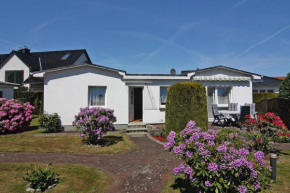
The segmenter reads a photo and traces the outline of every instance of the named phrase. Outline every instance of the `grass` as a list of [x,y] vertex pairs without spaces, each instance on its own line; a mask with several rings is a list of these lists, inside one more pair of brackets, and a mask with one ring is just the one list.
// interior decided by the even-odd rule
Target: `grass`
[[[81,192],[87,193],[94,192],[99,192],[97,193],[105,192],[111,187],[114,182],[113,178],[108,175],[102,171],[95,168],[83,165],[71,164],[56,164],[52,166],[59,175],[60,181],[58,185],[52,189],[47,191],[49,193],[65,192],[63,193]],[[30,164],[0,164],[0,183],[0,192],[19,193],[25,192],[25,188],[28,183],[22,179],[22,177],[30,167]]]
[[50,153],[64,153],[87,154],[113,154],[123,152],[134,148],[136,146],[131,142],[126,134],[108,135],[104,138],[108,140],[112,143],[111,145],[102,147],[98,146],[94,147],[95,146],[86,146],[83,144],[80,136],[58,136],[36,137],[32,137],[24,133],[20,133],[22,134],[8,135],[0,136],[0,152],[27,152]]
[[[290,150],[284,150],[282,151],[282,155],[280,158],[277,162],[277,182],[272,184],[271,192],[274,193],[281,193],[290,192]],[[174,176],[171,176],[165,184],[163,188],[162,193],[178,193],[182,192],[185,193],[194,192],[194,190],[184,181],[182,177],[178,177],[176,180]]]
[[38,128],[38,117],[36,117],[32,120],[30,128],[26,131],[21,133],[6,135],[0,135],[0,152],[27,152],[50,153],[63,153],[86,154],[114,154],[123,152],[132,149],[137,146],[131,142],[126,134],[114,134],[113,132],[109,132],[107,136],[103,139],[110,141],[111,143],[110,145],[102,147],[98,146],[85,146],[82,142],[81,137],[77,135],[57,136],[50,136],[36,137],[31,136],[31,134],[35,134],[44,133],[44,130]]

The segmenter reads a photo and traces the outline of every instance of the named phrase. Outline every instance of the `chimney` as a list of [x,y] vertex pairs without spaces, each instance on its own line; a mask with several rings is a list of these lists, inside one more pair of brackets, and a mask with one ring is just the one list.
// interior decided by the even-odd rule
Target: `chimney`
[[20,47],[18,51],[19,52],[23,53],[28,54],[30,53],[30,49],[28,47],[24,46],[25,47]]

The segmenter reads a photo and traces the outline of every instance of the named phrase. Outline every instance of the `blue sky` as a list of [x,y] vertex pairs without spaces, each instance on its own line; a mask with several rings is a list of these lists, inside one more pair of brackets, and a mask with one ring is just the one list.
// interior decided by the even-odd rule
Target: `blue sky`
[[290,70],[290,0],[246,0],[194,1],[184,0],[180,1],[174,0],[117,0],[113,1],[75,0],[66,1],[58,0],[43,1],[35,0],[15,1],[0,1],[1,10],[0,15],[0,53],[9,53],[12,49],[16,50],[21,46],[27,46],[34,51],[42,51],[76,49],[86,49],[94,63],[110,67],[122,69],[132,73],[167,73],[174,67],[177,71],[208,67],[218,65],[223,65],[270,76],[285,76]]

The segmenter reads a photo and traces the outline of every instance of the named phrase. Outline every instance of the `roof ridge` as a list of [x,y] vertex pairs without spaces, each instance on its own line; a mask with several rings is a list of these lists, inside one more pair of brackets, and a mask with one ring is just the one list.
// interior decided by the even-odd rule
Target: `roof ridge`
[[40,53],[53,52],[61,52],[74,51],[86,51],[86,49],[74,49],[70,50],[61,50],[47,51],[33,52],[29,52],[32,53]]

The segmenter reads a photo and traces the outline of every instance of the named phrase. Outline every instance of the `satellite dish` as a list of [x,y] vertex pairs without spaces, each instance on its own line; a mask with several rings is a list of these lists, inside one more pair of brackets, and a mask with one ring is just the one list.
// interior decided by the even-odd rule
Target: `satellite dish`
[[172,75],[176,75],[176,71],[173,67],[170,71],[171,76]]

